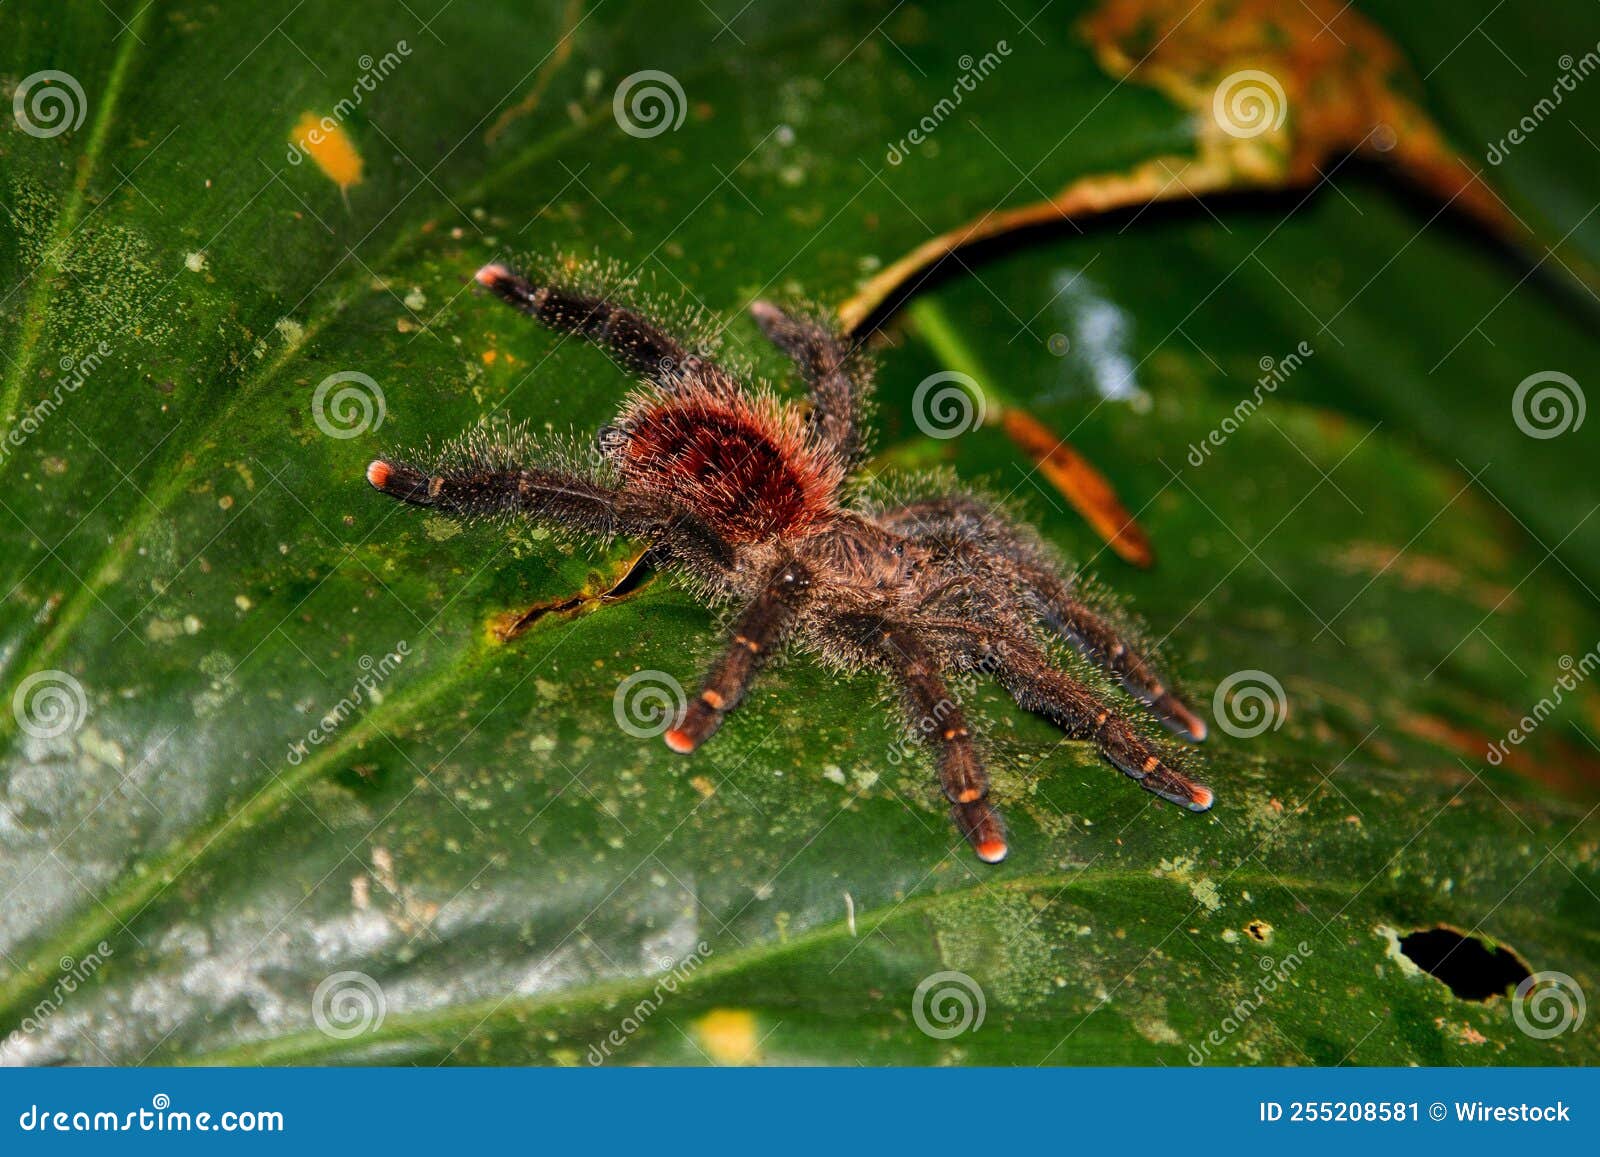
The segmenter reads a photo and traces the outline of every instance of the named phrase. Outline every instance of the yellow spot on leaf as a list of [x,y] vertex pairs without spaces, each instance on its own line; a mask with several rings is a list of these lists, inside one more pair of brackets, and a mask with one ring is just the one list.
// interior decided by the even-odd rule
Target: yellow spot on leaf
[[759,1062],[757,1024],[754,1014],[746,1010],[715,1009],[695,1021],[692,1026],[696,1040],[703,1051],[717,1064],[730,1065],[752,1064]]
[[363,161],[353,142],[341,125],[326,117],[319,118],[315,113],[307,112],[302,114],[291,133],[290,141],[317,164],[318,168],[344,192],[362,180]]

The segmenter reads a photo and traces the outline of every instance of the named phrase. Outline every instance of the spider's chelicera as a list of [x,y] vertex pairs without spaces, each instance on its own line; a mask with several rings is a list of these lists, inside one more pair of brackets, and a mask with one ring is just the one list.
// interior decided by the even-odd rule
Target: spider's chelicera
[[956,824],[980,859],[994,864],[1007,855],[1006,836],[978,747],[945,680],[980,670],[995,677],[1020,705],[1053,721],[1071,737],[1092,740],[1103,758],[1160,797],[1199,812],[1212,806],[1213,792],[1180,774],[1128,718],[1051,660],[1051,640],[1063,639],[1114,677],[1173,732],[1199,742],[1207,729],[1100,613],[1082,600],[1039,538],[993,505],[959,492],[887,507],[845,497],[842,489],[864,453],[863,406],[871,385],[868,361],[822,323],[758,302],[751,311],[765,334],[795,362],[810,391],[808,411],[747,388],[709,357],[696,354],[637,312],[601,297],[531,280],[492,263],[476,279],[502,300],[554,329],[593,340],[643,381],[597,441],[603,466],[591,470],[540,462],[538,452],[471,435],[443,461],[426,465],[385,457],[367,467],[369,483],[391,497],[453,516],[518,515],[595,537],[626,536],[650,541],[656,561],[687,576],[706,601],[740,607],[727,647],[665,739],[672,751],[689,754],[710,737],[747,692],[765,657],[789,641],[841,669],[875,668],[899,682],[912,733],[929,744]]

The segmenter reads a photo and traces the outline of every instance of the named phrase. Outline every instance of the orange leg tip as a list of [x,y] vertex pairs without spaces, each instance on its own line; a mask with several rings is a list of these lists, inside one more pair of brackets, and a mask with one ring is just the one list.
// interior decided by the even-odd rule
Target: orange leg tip
[[979,790],[975,788],[969,788],[959,793],[955,801],[962,804],[975,803],[983,797],[983,793]]
[[979,859],[986,863],[995,864],[1004,860],[1008,853],[1008,845],[1001,839],[987,839],[977,844],[974,849]]
[[379,490],[383,490],[392,474],[392,465],[380,459],[370,463],[366,469],[366,478],[370,485]]
[[479,269],[475,275],[475,280],[483,286],[492,288],[501,282],[511,279],[512,275],[509,269],[505,265],[498,263],[490,263]]
[[1189,806],[1192,811],[1203,812],[1209,810],[1214,804],[1214,793],[1210,788],[1202,785],[1194,785],[1192,792],[1192,797]]
[[673,728],[665,732],[663,737],[668,749],[680,754],[688,754],[694,751],[696,744],[694,740],[681,729]]
[[[1164,707],[1175,728],[1188,739],[1196,743],[1204,741],[1208,734],[1208,727],[1205,721],[1184,706],[1168,697]],[[1162,709],[1159,705],[1158,711]]]

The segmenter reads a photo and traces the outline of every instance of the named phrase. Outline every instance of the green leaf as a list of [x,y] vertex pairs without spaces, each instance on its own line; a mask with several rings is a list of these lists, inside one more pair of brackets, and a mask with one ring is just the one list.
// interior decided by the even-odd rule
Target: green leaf
[[[802,294],[830,305],[928,236],[1023,195],[1193,146],[1190,114],[1101,72],[1062,6],[1024,28],[1004,6],[701,5],[453,4],[426,25],[403,4],[195,9],[95,2],[8,7],[4,76],[66,71],[83,90],[83,123],[53,136],[0,132],[4,461],[0,677],[16,710],[0,713],[0,1020],[7,1061],[531,1063],[780,1062],[1221,1063],[1595,1063],[1593,1031],[1539,1038],[1518,1030],[1509,997],[1464,1001],[1402,956],[1396,937],[1445,923],[1598,992],[1595,691],[1584,683],[1496,767],[1485,755],[1599,640],[1600,528],[1585,479],[1594,427],[1531,440],[1511,421],[1511,392],[1531,373],[1595,365],[1592,298],[1555,266],[1595,252],[1595,165],[1571,124],[1553,118],[1504,169],[1504,190],[1555,254],[1510,255],[1356,166],[1311,196],[1163,209],[958,260],[889,323],[881,347],[881,469],[942,464],[1026,503],[1046,536],[1131,600],[1204,708],[1231,675],[1262,671],[1284,694],[1278,725],[1246,738],[1220,728],[1194,760],[1219,799],[1204,817],[1162,805],[988,687],[973,702],[1013,831],[1011,859],[988,870],[958,843],[921,752],[902,757],[889,689],[871,673],[837,678],[802,657],[771,670],[715,740],[687,761],[617,727],[612,699],[629,673],[660,670],[691,686],[719,644],[718,617],[619,549],[588,555],[533,529],[460,528],[387,503],[361,480],[375,452],[453,435],[483,419],[586,434],[612,416],[627,380],[595,350],[559,340],[472,289],[472,271],[505,251],[593,255],[725,325],[729,359],[775,381],[787,370],[740,311],[756,295]],[[991,428],[935,443],[911,422],[916,384],[959,363],[1091,452],[1156,542],[1161,563],[1140,574],[1118,564]],[[1475,141],[1536,100],[1552,59],[1583,38],[1502,16],[1489,24],[1530,77],[1485,94],[1471,15],[1435,4],[1372,6],[1394,25],[1445,122]],[[645,138],[621,130],[612,96],[645,69],[682,87],[682,126]],[[917,987],[949,971],[982,990],[984,1024],[948,1038],[918,1028]],[[303,116],[335,116],[363,165],[357,183],[287,157]],[[1004,39],[1013,51],[901,164],[886,153],[949,94],[964,65]],[[1302,340],[1314,352],[1197,467],[1188,456]],[[324,399],[325,435],[312,410],[320,386],[338,374],[365,374],[382,393],[382,425]]]

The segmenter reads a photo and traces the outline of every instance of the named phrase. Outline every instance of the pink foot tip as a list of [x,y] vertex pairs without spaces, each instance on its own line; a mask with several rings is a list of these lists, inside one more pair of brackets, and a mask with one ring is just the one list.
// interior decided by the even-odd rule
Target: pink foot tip
[[995,864],[1004,860],[1008,853],[1008,846],[1004,841],[997,839],[990,839],[977,844],[974,849],[979,859],[986,863]]

